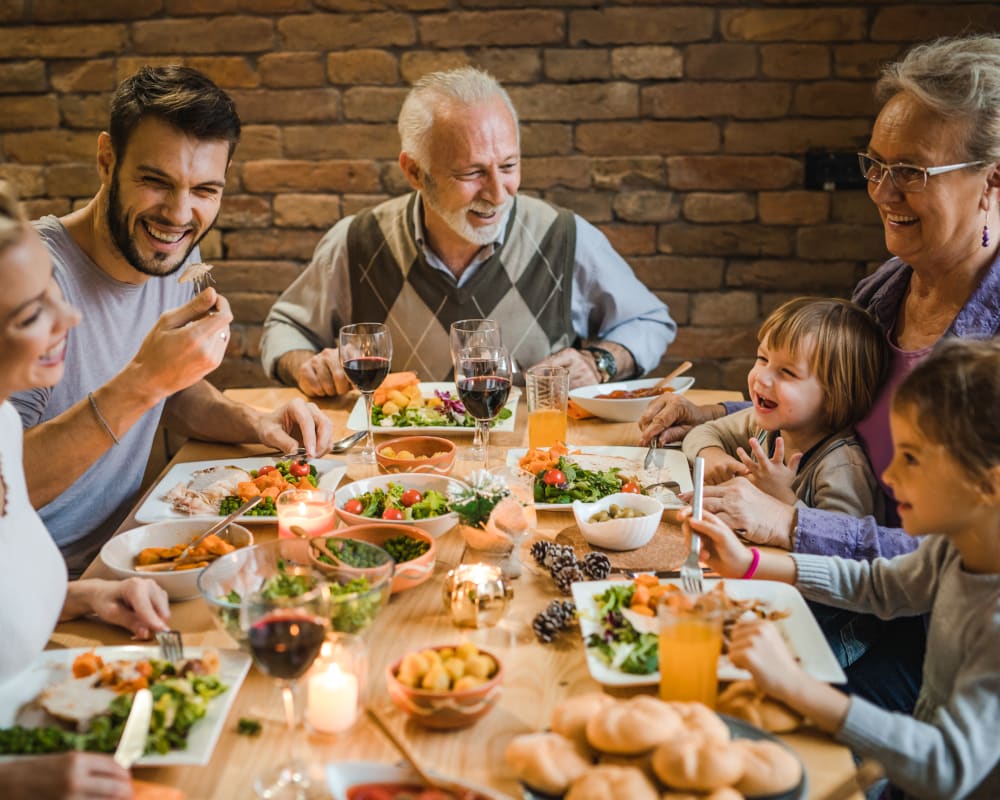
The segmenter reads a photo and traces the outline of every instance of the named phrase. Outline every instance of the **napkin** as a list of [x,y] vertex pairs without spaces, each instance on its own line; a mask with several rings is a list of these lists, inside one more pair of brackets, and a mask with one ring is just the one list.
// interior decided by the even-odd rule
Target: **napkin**
[[569,398],[567,406],[567,414],[570,418],[580,420],[594,417],[594,415],[587,411],[573,400]]

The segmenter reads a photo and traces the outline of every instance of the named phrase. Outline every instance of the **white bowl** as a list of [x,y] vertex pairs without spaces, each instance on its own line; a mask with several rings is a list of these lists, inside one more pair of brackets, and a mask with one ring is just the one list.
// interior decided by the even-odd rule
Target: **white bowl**
[[[139,571],[134,568],[134,558],[146,547],[169,547],[188,543],[212,525],[203,520],[177,520],[157,522],[131,529],[115,536],[102,547],[99,557],[117,578],[139,577],[152,579],[165,590],[171,600],[183,600],[198,597],[200,593],[197,584],[198,577],[205,568],[166,572]],[[253,545],[253,536],[247,528],[237,524],[231,524],[225,538],[238,548]]]
[[[572,502],[572,509],[578,526],[585,540],[591,545],[611,550],[632,550],[646,545],[652,538],[659,524],[664,507],[657,499],[643,495],[631,493],[615,493],[592,503]],[[589,522],[590,517],[600,511],[607,511],[612,504],[639,510],[643,516],[610,519],[602,522]]]
[[[651,387],[658,383],[658,378],[642,379],[589,385],[572,390],[569,394],[570,398],[589,413],[609,421],[630,422],[638,421],[653,398],[643,397],[632,399],[598,399],[597,395],[610,393],[617,390],[630,391]],[[683,394],[694,384],[694,377],[680,376],[669,382],[674,394]]]
[[458,515],[454,512],[421,520],[395,520],[367,517],[343,511],[344,504],[352,498],[359,497],[377,488],[387,490],[389,483],[401,484],[407,489],[413,488],[423,493],[431,488],[447,497],[450,491],[464,487],[465,483],[449,477],[430,474],[406,473],[397,473],[362,479],[348,484],[338,489],[335,495],[336,513],[349,526],[375,523],[414,526],[436,538],[444,534],[458,523]]

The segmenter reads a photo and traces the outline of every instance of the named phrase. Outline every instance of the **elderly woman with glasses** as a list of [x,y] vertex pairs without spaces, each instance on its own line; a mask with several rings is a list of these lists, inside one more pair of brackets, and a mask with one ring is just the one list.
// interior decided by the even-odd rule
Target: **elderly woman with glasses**
[[[869,310],[884,331],[891,349],[891,364],[879,395],[867,418],[857,426],[876,474],[880,476],[892,457],[887,408],[893,390],[943,337],[988,338],[1000,331],[1000,36],[984,35],[934,41],[911,49],[901,61],[886,66],[875,90],[883,104],[866,150],[859,157],[870,195],[880,214],[891,259],[857,285],[852,299]],[[705,488],[704,506],[752,540],[798,551],[869,560],[911,551],[917,544],[898,528],[879,527],[875,521],[783,504],[756,488],[744,477],[736,476],[722,484]],[[639,424],[644,443],[681,439],[690,427],[734,410],[731,406],[695,406],[681,396],[666,395],[652,403]],[[898,646],[889,636],[878,638],[880,649]],[[854,666],[874,661],[872,650]],[[847,659],[848,663],[865,650],[862,646]]]

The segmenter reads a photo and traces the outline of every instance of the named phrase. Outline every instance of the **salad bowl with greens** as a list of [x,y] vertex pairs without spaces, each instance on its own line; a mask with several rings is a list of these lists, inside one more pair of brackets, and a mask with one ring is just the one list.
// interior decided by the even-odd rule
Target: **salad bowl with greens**
[[337,515],[349,526],[376,524],[389,524],[415,527],[435,538],[441,536],[457,524],[459,516],[448,507],[448,494],[465,487],[461,481],[445,476],[411,473],[399,473],[368,478],[349,483],[336,491],[335,500]]

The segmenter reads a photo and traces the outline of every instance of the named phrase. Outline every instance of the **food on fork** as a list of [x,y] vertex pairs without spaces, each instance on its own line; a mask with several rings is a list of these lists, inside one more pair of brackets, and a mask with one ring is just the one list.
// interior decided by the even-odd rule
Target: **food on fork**
[[178,278],[178,283],[194,282],[197,291],[203,290],[208,284],[212,280],[210,274],[213,267],[209,264],[200,262],[187,265]]

